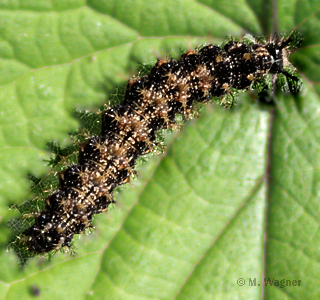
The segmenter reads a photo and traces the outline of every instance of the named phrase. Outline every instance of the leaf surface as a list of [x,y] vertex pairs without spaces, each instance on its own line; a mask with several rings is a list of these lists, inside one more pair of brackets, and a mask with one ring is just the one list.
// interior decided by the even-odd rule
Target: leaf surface
[[[262,34],[271,32],[272,28],[289,32],[296,27],[305,37],[302,48],[292,55],[292,61],[304,78],[304,90],[297,96],[278,94],[275,107],[266,108],[255,102],[256,94],[250,91],[242,95],[237,108],[227,111],[215,106],[206,106],[198,119],[188,122],[182,131],[169,138],[167,150],[162,156],[152,158],[139,169],[139,178],[117,195],[117,203],[108,213],[95,217],[96,230],[90,235],[82,236],[76,243],[77,256],[58,254],[50,261],[33,260],[23,269],[18,268],[15,254],[2,251],[0,258],[0,294],[2,299],[33,299],[36,287],[43,299],[262,299],[320,299],[319,246],[320,145],[319,90],[320,6],[318,2],[281,0],[275,8],[270,1],[170,1],[110,1],[94,0],[44,1],[1,1],[0,6],[0,127],[0,207],[1,223],[0,240],[4,250],[10,234],[4,223],[12,217],[7,205],[30,199],[30,185],[26,176],[29,172],[40,177],[49,171],[42,160],[50,155],[44,145],[52,140],[69,145],[68,132],[77,129],[79,122],[73,114],[74,107],[96,109],[106,102],[117,86],[123,86],[135,72],[138,62],[151,63],[167,54],[176,57],[184,50],[209,42],[217,44],[229,35],[238,37],[245,33]],[[300,286],[276,286],[273,280],[300,280]]]

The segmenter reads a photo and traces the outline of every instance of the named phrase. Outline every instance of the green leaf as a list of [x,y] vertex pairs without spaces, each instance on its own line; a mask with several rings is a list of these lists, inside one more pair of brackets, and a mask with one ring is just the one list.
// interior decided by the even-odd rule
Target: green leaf
[[[96,230],[91,235],[83,235],[76,243],[76,257],[57,253],[50,262],[37,258],[21,269],[13,252],[3,251],[0,256],[0,299],[33,299],[35,289],[40,288],[40,299],[320,299],[319,246],[320,144],[319,89],[320,6],[319,2],[282,0],[276,6],[270,1],[159,1],[47,0],[13,1],[0,1],[0,126],[0,208],[1,222],[0,241],[4,250],[11,235],[5,224],[15,215],[8,205],[21,203],[31,197],[27,174],[42,176],[49,172],[42,159],[50,157],[46,147],[47,141],[56,141],[64,145],[70,144],[68,132],[78,129],[79,121],[74,115],[74,107],[96,110],[108,100],[118,86],[123,86],[134,73],[139,63],[154,63],[157,57],[178,56],[182,49],[186,50],[207,42],[218,43],[230,35],[238,37],[245,33],[266,34],[272,31],[289,32],[295,28],[303,34],[305,39],[301,49],[292,55],[292,61],[304,79],[304,90],[297,96],[278,94],[275,107],[264,107],[256,102],[256,93],[244,93],[236,108],[228,112],[216,106],[206,106],[198,119],[188,122],[183,130],[169,138],[167,150],[162,156],[150,158],[139,170],[139,178],[117,195],[117,203],[108,213],[95,217]],[[300,286],[276,286],[276,280],[281,280],[300,281]]]

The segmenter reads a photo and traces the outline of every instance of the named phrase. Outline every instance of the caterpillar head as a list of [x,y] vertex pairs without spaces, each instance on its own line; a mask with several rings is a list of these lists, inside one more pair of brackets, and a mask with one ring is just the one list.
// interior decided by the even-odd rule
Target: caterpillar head
[[294,71],[295,69],[289,61],[288,58],[291,53],[301,44],[302,40],[302,35],[296,32],[292,32],[286,39],[277,34],[273,35],[270,40],[270,41],[266,43],[265,47],[269,53],[272,58],[272,63],[271,67],[269,71],[272,74],[283,74],[286,78],[290,92],[296,93],[301,89],[300,78],[288,72],[287,70],[291,70]]

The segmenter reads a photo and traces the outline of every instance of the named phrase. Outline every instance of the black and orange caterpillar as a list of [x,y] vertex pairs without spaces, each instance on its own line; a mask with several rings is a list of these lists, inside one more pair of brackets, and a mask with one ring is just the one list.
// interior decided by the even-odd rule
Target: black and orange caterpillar
[[137,159],[153,150],[156,144],[157,132],[161,129],[171,128],[175,123],[177,113],[191,118],[195,102],[205,102],[212,97],[224,98],[235,90],[246,90],[270,74],[284,74],[290,90],[294,91],[295,83],[300,80],[285,69],[289,65],[288,57],[295,45],[293,34],[286,38],[276,34],[264,42],[254,40],[248,41],[244,38],[239,41],[232,40],[222,46],[207,45],[193,51],[187,51],[178,60],[170,59],[159,59],[148,75],[132,78],[127,85],[123,102],[102,112],[102,120],[101,133],[88,139],[80,146],[77,164],[71,165],[59,174],[59,185],[57,190],[45,199],[45,209],[34,214],[34,224],[17,237],[15,243],[22,244],[25,249],[35,254],[43,254],[70,246],[75,234],[80,234],[92,226],[93,215],[105,212],[110,204],[115,203],[113,196],[114,189],[128,182],[133,173]]

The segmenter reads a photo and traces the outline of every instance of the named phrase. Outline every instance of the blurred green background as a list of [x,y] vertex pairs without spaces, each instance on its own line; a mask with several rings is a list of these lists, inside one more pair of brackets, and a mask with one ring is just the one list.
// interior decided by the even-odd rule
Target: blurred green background
[[[0,0],[0,204],[1,224],[0,241],[3,250],[0,254],[0,299],[286,299],[320,299],[320,217],[320,98],[320,4],[318,0],[246,1],[188,0],[184,1],[108,0]],[[117,203],[108,213],[95,217],[96,229],[92,235],[82,236],[76,243],[76,257],[59,253],[49,262],[43,259],[32,260],[26,267],[20,268],[13,253],[4,251],[11,232],[4,225],[11,217],[10,205],[30,199],[30,183],[27,179],[28,172],[41,177],[50,171],[42,160],[50,156],[45,143],[52,140],[69,145],[68,131],[78,129],[79,121],[73,114],[74,107],[96,110],[135,73],[139,62],[153,63],[157,57],[172,56],[203,43],[221,43],[228,35],[239,37],[246,33],[261,35],[274,31],[289,32],[295,28],[306,38],[300,50],[291,56],[304,80],[304,89],[298,96],[278,95],[275,108],[265,108],[255,102],[257,96],[253,91],[243,94],[236,108],[228,112],[217,106],[206,106],[198,119],[188,122],[183,130],[171,138],[164,156],[151,158],[140,170],[138,179],[117,196]],[[294,280],[301,280],[301,286],[258,286],[262,278]],[[256,287],[249,286],[249,278],[258,282]],[[245,280],[244,286],[239,285],[239,277]]]

